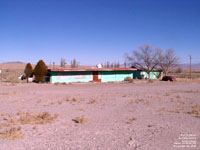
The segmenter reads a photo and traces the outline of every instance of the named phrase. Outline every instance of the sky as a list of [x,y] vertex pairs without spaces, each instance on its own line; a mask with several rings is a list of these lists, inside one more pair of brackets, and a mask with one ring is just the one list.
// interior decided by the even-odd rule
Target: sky
[[59,65],[61,57],[66,59],[68,65],[74,57],[82,65],[94,65],[108,61],[124,63],[124,54],[137,50],[139,46],[149,44],[153,47],[157,47],[163,49],[174,48],[177,56],[179,56],[182,63],[189,63],[189,55],[192,55],[192,59],[193,63],[200,63],[200,0],[0,0],[0,62],[18,61],[35,63],[42,58],[48,64],[54,62]]

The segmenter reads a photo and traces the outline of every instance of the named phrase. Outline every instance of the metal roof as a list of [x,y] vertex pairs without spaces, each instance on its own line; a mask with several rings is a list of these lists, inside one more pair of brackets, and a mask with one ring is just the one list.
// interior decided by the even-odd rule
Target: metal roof
[[51,72],[66,72],[81,71],[134,71],[139,69],[136,68],[82,68],[84,69],[78,68],[71,68],[69,69],[51,69]]

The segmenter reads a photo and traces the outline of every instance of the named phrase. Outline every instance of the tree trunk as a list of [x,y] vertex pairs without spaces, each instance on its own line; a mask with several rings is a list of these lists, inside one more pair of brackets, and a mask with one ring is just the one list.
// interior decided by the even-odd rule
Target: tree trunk
[[36,83],[42,82],[43,84],[45,81],[45,76],[35,76],[35,79]]
[[29,81],[28,80],[28,76],[27,79],[27,84]]
[[148,72],[148,79],[150,79],[150,72]]

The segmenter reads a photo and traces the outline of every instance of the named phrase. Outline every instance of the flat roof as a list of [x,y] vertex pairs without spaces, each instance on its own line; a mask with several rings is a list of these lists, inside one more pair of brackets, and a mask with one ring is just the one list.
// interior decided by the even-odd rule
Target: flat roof
[[139,69],[135,68],[81,68],[83,69],[79,68],[72,68],[68,69],[50,69],[52,73],[53,72],[65,72],[80,71],[134,71]]

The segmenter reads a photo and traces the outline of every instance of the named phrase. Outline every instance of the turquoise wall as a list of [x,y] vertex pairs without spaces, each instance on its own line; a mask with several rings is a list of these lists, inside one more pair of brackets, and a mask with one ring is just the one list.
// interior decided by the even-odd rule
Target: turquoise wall
[[92,72],[86,71],[82,72],[84,71],[80,72],[51,72],[51,83],[64,83],[79,82],[89,82],[93,80],[93,76]]
[[101,81],[104,82],[110,82],[125,81],[123,80],[127,77],[131,77],[132,79],[133,75],[133,71],[102,71],[101,74]]
[[[93,81],[93,72],[91,71],[81,71],[77,72],[77,71],[75,72],[51,72],[51,83],[63,83],[80,82],[89,82]],[[144,76],[144,78],[148,78],[148,74],[146,72],[142,71],[99,71],[99,79],[101,79],[101,82],[115,82],[124,81],[124,80],[126,77],[130,77],[136,79],[141,79],[143,74]],[[155,71],[150,73],[150,78],[153,79],[158,79],[159,77],[159,72],[157,71]],[[163,75],[162,71],[161,74],[162,75]]]

